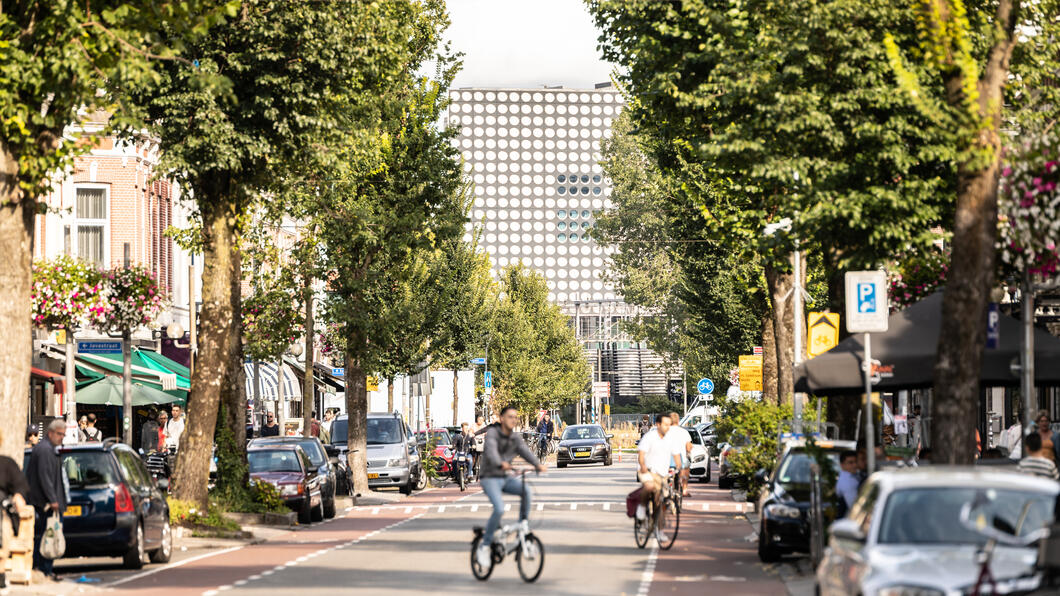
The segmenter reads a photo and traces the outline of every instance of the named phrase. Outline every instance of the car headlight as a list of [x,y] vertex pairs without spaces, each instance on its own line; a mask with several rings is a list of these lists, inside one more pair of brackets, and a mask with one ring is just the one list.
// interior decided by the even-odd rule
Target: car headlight
[[944,596],[944,592],[936,589],[916,586],[888,586],[877,591],[877,596]]
[[280,494],[283,496],[294,496],[300,494],[302,491],[302,486],[299,484],[282,484],[278,486]]
[[406,458],[392,458],[387,460],[387,467],[402,467],[408,464]]
[[693,457],[693,463],[698,463],[704,461],[706,458],[706,456],[702,454],[699,454]]
[[605,450],[606,449],[606,445],[602,444],[599,444],[595,446],[596,450],[601,451]]
[[765,512],[768,517],[797,519],[801,517],[801,510],[795,507],[778,503],[774,503],[765,507]]
[[450,459],[452,456],[452,450],[448,448],[445,448],[443,452],[443,457],[446,459]]

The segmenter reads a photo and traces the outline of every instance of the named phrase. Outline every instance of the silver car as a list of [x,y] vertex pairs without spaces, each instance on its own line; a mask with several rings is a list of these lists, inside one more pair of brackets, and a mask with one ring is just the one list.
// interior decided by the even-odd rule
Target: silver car
[[[870,476],[846,518],[838,520],[829,528],[830,540],[815,575],[820,596],[954,596],[966,594],[979,575],[978,552],[988,538],[960,522],[961,509],[967,504],[974,504],[978,521],[1023,537],[1043,527],[1052,521],[1055,501],[1060,485],[1054,481],[1016,472],[981,468],[932,466],[915,469],[881,471]],[[1001,581],[1025,575],[1036,565],[1037,548],[997,545],[990,566],[995,579]]]

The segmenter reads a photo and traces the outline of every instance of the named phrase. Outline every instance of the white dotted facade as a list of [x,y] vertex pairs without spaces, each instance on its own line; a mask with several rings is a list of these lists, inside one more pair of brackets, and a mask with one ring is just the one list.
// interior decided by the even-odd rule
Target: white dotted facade
[[494,273],[517,261],[540,272],[548,284],[551,300],[560,304],[590,301],[620,301],[613,288],[600,279],[607,265],[607,251],[588,237],[597,212],[610,208],[611,186],[600,165],[600,142],[611,135],[611,125],[622,108],[621,97],[612,87],[589,90],[553,89],[463,89],[451,91],[447,125],[459,129],[455,142],[463,157],[465,172],[474,184],[474,200],[466,235],[468,241],[476,228],[480,233],[480,246],[490,255]]

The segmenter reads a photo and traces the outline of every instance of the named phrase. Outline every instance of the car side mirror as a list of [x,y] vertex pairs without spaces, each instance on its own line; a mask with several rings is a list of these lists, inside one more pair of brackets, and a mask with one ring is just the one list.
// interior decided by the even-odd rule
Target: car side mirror
[[608,434],[607,433],[606,438],[609,439],[609,440],[614,438],[614,434]]
[[835,521],[829,529],[829,533],[832,538],[851,541],[859,543],[864,543],[866,539],[866,535],[862,530],[860,524],[854,520],[848,518],[844,518]]
[[760,469],[756,471],[753,477],[756,482],[760,484],[766,484],[768,481],[768,472],[764,469]]

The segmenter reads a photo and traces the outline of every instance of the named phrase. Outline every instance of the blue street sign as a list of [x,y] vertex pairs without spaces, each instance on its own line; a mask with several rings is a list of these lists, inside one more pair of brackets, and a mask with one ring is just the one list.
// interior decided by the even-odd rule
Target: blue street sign
[[988,305],[987,324],[986,349],[998,349],[1000,342],[1000,319],[999,306],[996,302]]
[[492,374],[489,370],[484,373],[484,388],[492,388]]
[[344,375],[344,368],[332,368],[330,373],[334,376],[339,377],[343,377]]
[[874,283],[860,282],[857,285],[857,313],[871,314],[877,312],[876,286]]
[[89,341],[77,341],[77,352],[84,354],[122,354],[122,344],[121,340],[91,340]]
[[477,357],[479,358],[474,358],[470,360],[470,363],[474,365],[485,365],[487,360],[483,357]]
[[700,394],[711,394],[714,388],[714,384],[712,380],[708,378],[703,378],[697,383],[697,387]]

